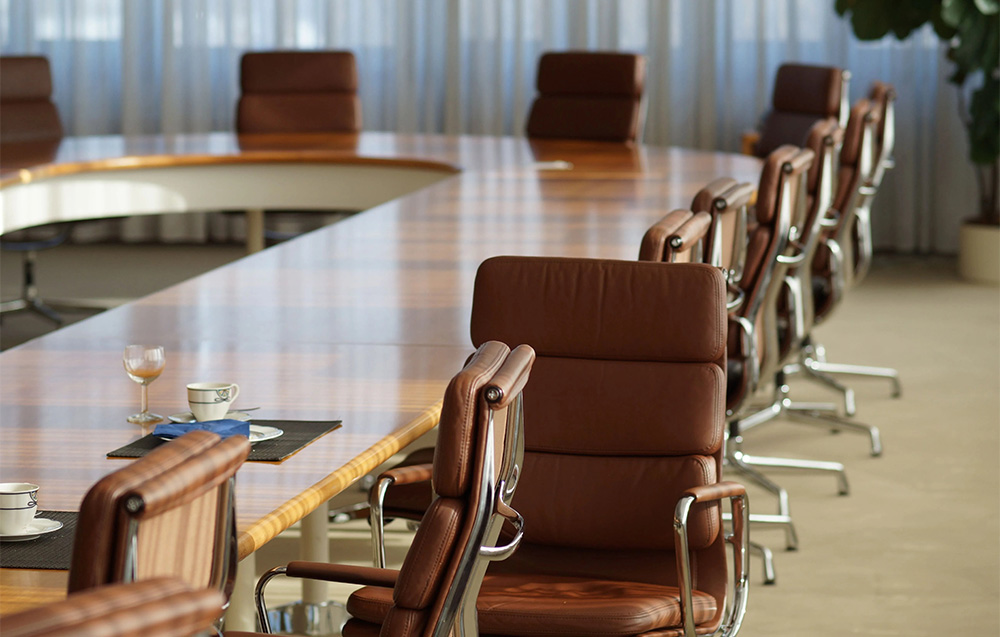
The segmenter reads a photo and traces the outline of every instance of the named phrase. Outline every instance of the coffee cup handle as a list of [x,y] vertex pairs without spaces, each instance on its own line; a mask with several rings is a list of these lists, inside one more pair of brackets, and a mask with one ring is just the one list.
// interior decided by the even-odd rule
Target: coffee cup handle
[[238,384],[233,383],[232,386],[232,393],[231,402],[234,402],[238,396],[240,391]]

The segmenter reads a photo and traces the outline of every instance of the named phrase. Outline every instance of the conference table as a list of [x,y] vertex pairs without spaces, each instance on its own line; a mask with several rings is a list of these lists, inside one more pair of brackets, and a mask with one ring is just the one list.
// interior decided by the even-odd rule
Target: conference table
[[[359,214],[0,353],[0,480],[38,483],[40,509],[75,511],[90,484],[129,461],[105,458],[107,452],[149,433],[125,421],[138,405],[138,387],[124,374],[120,356],[126,343],[153,343],[165,346],[167,364],[162,376],[150,385],[150,410],[163,415],[186,410],[185,384],[197,381],[237,382],[242,389],[235,407],[258,406],[261,419],[342,420],[344,424],[280,463],[247,462],[236,475],[240,567],[231,628],[248,627],[247,599],[256,550],[301,519],[305,534],[324,535],[327,501],[437,424],[444,387],[471,351],[469,320],[475,272],[482,260],[500,254],[635,259],[644,230],[672,209],[687,208],[697,190],[718,176],[755,182],[761,169],[757,159],[725,153],[593,142],[380,133],[353,135],[248,136],[214,133],[174,136],[66,138],[58,146],[6,145],[0,148],[0,231],[7,232],[48,222],[207,210],[284,209],[359,209]],[[65,596],[66,571],[0,569],[0,615],[39,605]]]

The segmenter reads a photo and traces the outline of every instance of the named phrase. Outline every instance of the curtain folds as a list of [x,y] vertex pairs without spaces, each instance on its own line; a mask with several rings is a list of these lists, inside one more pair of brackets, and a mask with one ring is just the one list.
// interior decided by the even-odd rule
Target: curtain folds
[[[852,70],[851,100],[862,96],[874,78],[893,83],[898,90],[896,168],[885,180],[873,217],[876,247],[911,253],[955,253],[959,223],[975,212],[976,190],[953,87],[945,82],[950,71],[937,38],[928,28],[905,41],[858,42],[833,8],[833,0],[327,0],[0,0],[0,48],[4,54],[44,54],[52,62],[56,99],[69,135],[174,133],[232,130],[238,87],[238,61],[244,50],[346,48],[357,54],[365,129],[386,131],[521,135],[531,100],[537,59],[545,50],[618,48],[648,56],[647,117],[643,143],[738,151],[740,132],[752,128],[769,105],[771,85],[777,66],[786,61],[838,65]],[[202,240],[216,233],[199,215],[161,219],[133,219],[121,224],[126,239]]]

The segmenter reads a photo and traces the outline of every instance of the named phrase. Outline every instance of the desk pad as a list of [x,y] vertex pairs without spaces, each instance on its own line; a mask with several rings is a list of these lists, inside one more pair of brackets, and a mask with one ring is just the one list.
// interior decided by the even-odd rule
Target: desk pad
[[74,537],[78,514],[74,512],[56,511],[39,511],[37,517],[46,518],[62,522],[64,526],[59,530],[41,536],[34,540],[0,543],[0,568],[13,568],[59,570],[69,570],[71,562]]
[[[283,460],[306,446],[319,437],[342,426],[342,421],[307,421],[255,420],[250,423],[280,428],[284,433],[280,437],[270,440],[264,440],[253,445],[247,461],[275,462]],[[153,449],[169,441],[154,436],[151,434],[108,453],[107,458],[136,458],[144,456]]]

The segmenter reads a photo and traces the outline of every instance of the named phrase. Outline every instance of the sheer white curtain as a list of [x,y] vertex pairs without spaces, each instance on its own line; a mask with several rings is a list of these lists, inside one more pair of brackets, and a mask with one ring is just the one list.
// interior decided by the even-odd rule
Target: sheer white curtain
[[[542,51],[565,49],[617,49],[643,53],[649,58],[648,112],[644,143],[736,151],[741,131],[753,127],[768,105],[774,71],[786,59],[841,66],[853,70],[852,99],[863,96],[873,78],[891,82],[898,88],[896,168],[884,182],[874,218],[877,247],[907,252],[955,252],[959,222],[975,209],[975,187],[952,87],[945,82],[949,70],[936,37],[928,29],[902,44],[892,39],[860,44],[833,10],[832,0],[267,0],[0,0],[0,47],[5,54],[42,53],[52,61],[57,102],[70,135],[201,132],[232,129],[238,89],[238,59],[245,50],[336,48],[356,52],[366,130],[520,135],[532,96],[536,61]],[[204,222],[195,215],[160,223],[155,231],[171,240],[205,237]],[[126,236],[146,236],[156,220],[131,221]]]

